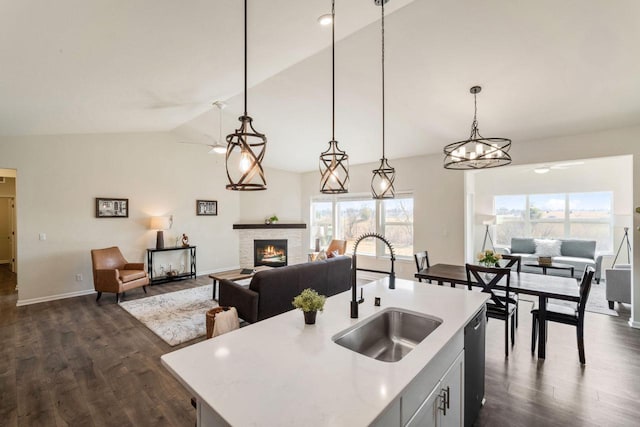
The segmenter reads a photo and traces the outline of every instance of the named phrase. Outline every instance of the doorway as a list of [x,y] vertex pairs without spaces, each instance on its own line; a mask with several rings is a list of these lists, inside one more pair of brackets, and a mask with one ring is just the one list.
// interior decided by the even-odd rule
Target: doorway
[[14,275],[17,270],[17,246],[16,199],[16,169],[0,169],[0,266]]

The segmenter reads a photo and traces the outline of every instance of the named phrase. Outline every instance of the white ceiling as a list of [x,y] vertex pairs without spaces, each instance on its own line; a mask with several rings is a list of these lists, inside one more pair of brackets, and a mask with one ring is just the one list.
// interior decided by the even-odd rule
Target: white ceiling
[[[474,104],[468,88],[478,83],[483,89],[478,98],[480,132],[486,137],[509,137],[516,144],[537,139],[640,124],[640,25],[640,0],[541,0],[534,2],[506,0],[391,0],[386,21],[387,155],[393,158],[440,152],[444,144],[468,137]],[[218,114],[208,105],[216,99],[228,99],[223,133],[230,133],[242,111],[242,1],[232,0],[175,2],[171,0],[91,1],[60,0],[55,2],[1,0],[0,43],[3,61],[0,88],[0,132],[5,135],[150,131],[175,130],[177,140],[218,134]],[[316,17],[330,10],[330,0],[249,1],[249,112],[257,129],[268,136],[265,165],[287,170],[302,171],[317,169],[319,153],[325,149],[331,136],[331,84],[330,29],[316,24]],[[379,10],[371,0],[338,0],[336,30],[336,138],[355,164],[378,160],[381,149],[380,55]],[[184,149],[206,152],[207,148],[184,144]]]

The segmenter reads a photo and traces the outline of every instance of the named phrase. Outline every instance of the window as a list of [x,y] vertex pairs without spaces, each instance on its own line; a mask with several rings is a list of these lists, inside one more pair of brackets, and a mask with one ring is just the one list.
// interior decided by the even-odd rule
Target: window
[[[368,196],[356,197],[352,196],[344,197],[337,196],[331,199],[327,198],[316,198],[311,200],[311,247],[315,247],[315,238],[320,239],[321,247],[326,247],[333,238],[343,239],[347,240],[347,251],[352,253],[355,240],[364,233],[376,232],[385,236],[393,246],[396,256],[411,257],[413,253],[413,195],[397,195],[395,199],[381,200],[373,200]],[[358,254],[377,256],[390,256],[388,248],[377,239],[364,239],[358,247]]]
[[598,251],[607,252],[612,250],[612,209],[613,197],[612,192],[590,192],[588,193],[567,193],[495,196],[494,201],[497,223],[495,231],[495,240],[497,245],[509,246],[512,237],[554,238],[571,238],[596,240]]

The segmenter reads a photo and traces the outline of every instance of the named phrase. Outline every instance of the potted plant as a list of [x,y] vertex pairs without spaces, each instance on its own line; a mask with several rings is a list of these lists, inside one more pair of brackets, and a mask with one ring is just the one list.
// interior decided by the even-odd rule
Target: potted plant
[[302,293],[295,297],[292,303],[294,307],[303,311],[306,324],[315,324],[315,322],[317,311],[322,311],[326,300],[326,296],[320,295],[313,289],[308,288],[300,292]]
[[278,218],[275,214],[269,218],[269,220],[271,224],[276,224],[279,220]]

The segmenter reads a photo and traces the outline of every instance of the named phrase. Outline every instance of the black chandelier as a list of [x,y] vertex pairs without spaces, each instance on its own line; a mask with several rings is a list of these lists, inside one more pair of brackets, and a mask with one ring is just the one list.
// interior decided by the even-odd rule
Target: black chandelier
[[511,140],[506,138],[485,138],[479,133],[477,119],[477,111],[476,96],[481,90],[481,86],[474,86],[469,90],[474,96],[474,116],[469,139],[449,144],[444,147],[444,168],[449,169],[462,170],[491,168],[508,165],[512,160],[508,152],[511,146]]
[[264,157],[267,139],[265,135],[258,132],[254,129],[251,118],[247,113],[247,0],[244,0],[244,114],[239,119],[241,126],[234,133],[227,135],[226,139],[228,144],[225,159],[227,175],[229,183],[225,187],[230,190],[243,191],[251,191],[266,190],[266,181],[263,168],[261,163]]
[[332,137],[328,149],[320,154],[319,159],[319,168],[321,176],[320,183],[320,192],[326,194],[348,193],[349,176],[348,155],[338,147],[338,143],[335,139],[335,0],[332,0],[332,7],[331,14],[332,20],[331,24],[332,26]]
[[374,0],[375,5],[381,6],[381,33],[382,47],[381,51],[382,77],[382,157],[380,160],[380,166],[372,171],[371,189],[373,199],[387,199],[395,197],[395,190],[393,185],[395,178],[395,169],[389,165],[388,160],[385,155],[385,73],[384,26],[384,4],[391,0]]

